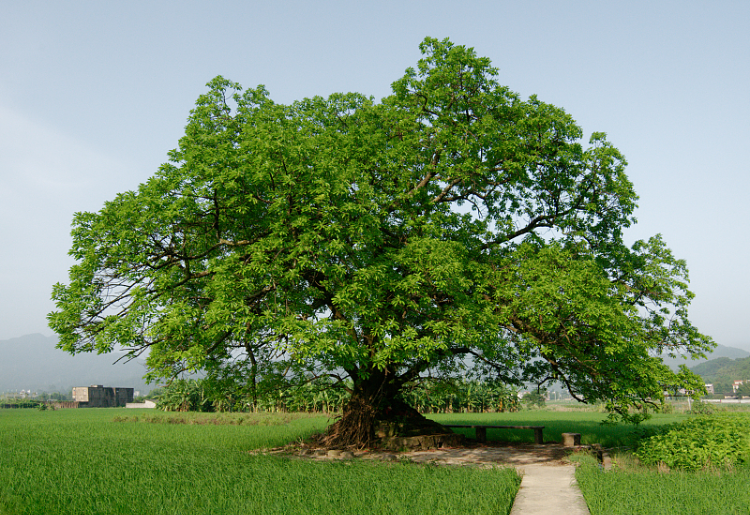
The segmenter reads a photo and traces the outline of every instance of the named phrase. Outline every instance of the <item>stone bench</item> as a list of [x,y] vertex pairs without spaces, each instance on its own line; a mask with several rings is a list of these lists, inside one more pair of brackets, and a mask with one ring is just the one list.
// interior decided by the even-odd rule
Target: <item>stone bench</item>
[[581,433],[562,433],[563,443],[563,447],[575,447],[581,445]]
[[486,435],[486,431],[488,428],[499,429],[530,429],[534,430],[535,444],[543,444],[543,430],[545,426],[522,426],[500,425],[467,425],[445,424],[441,424],[447,428],[475,428],[476,441],[480,443],[485,443],[487,440]]

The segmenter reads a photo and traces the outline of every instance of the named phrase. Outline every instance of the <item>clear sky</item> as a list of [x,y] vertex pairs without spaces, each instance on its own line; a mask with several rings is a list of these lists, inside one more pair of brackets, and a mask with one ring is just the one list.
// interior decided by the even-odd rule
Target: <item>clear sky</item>
[[4,3],[0,28],[0,340],[37,332],[49,335],[45,315],[55,308],[50,298],[52,284],[67,281],[70,222],[75,211],[95,211],[121,191],[132,190],[155,172],[182,134],[188,113],[209,80],[218,74],[249,87],[265,84],[275,102],[288,103],[304,97],[352,90],[379,98],[390,93],[390,84],[419,59],[418,43],[426,36],[448,38],[490,58],[500,71],[499,81],[525,97],[533,94],[570,112],[587,134],[602,130],[629,160],[628,173],[640,196],[637,226],[625,233],[630,241],[661,232],[676,256],[687,260],[695,298],[690,315],[695,324],[719,343],[750,350],[745,316],[750,302],[750,202],[746,199],[750,190],[750,1],[733,1],[468,1],[251,1],[25,1]]

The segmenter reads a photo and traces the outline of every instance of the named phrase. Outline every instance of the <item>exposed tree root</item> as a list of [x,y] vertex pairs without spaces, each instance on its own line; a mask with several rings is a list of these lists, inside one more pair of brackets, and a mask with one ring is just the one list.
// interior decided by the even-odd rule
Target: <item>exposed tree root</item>
[[448,434],[452,431],[431,420],[426,418],[414,409],[400,401],[392,401],[389,406],[379,409],[359,397],[353,397],[344,408],[341,417],[333,424],[327,430],[318,440],[318,444],[328,448],[354,448],[377,447],[386,439],[396,437],[405,437]]
[[326,447],[352,447],[361,448],[371,446],[375,443],[375,425],[378,417],[376,408],[366,403],[361,398],[353,397],[343,410],[341,417],[327,429],[326,433],[320,438],[319,443]]

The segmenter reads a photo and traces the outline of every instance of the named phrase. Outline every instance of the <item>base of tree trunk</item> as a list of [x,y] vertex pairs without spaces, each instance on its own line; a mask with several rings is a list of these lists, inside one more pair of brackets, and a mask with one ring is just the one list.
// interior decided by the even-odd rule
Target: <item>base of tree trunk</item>
[[437,434],[412,436],[396,436],[379,438],[377,447],[388,450],[396,451],[409,450],[426,450],[462,446],[465,440],[463,435],[452,433]]
[[326,432],[318,438],[318,444],[330,448],[363,448],[367,447],[394,450],[424,450],[463,445],[465,436],[454,433],[436,422],[425,417],[413,408],[397,400],[391,401],[387,407],[379,409],[353,397],[344,409],[340,418],[328,428]]

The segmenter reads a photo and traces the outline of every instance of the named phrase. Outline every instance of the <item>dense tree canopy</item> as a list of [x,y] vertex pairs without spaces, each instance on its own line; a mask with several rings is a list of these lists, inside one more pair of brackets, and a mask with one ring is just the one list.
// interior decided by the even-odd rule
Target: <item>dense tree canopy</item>
[[419,64],[392,84],[392,94],[379,102],[356,93],[309,98],[287,105],[275,104],[262,86],[247,90],[219,76],[190,113],[184,137],[155,176],[135,191],[120,194],[97,213],[77,213],[74,222],[70,284],[53,287],[57,310],[49,315],[50,325],[60,336],[60,347],[71,352],[107,352],[121,344],[134,355],[147,350],[151,377],[168,377],[186,368],[243,378],[254,386],[281,375],[302,380],[326,375],[349,386],[356,401],[377,415],[389,410],[402,387],[424,376],[436,377],[477,371],[508,383],[547,378],[562,381],[574,396],[589,401],[604,400],[623,413],[676,384],[695,387],[696,376],[672,373],[654,354],[676,350],[698,354],[713,344],[688,321],[687,270],[658,236],[627,247],[621,231],[632,224],[637,197],[625,173],[625,159],[599,132],[592,135],[588,147],[581,144],[582,131],[565,111],[532,97],[526,101],[499,83],[489,60],[446,40],[425,39]]

